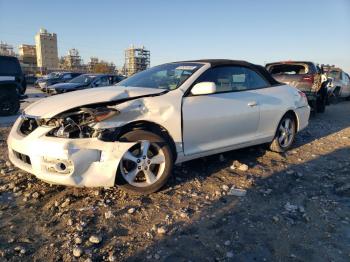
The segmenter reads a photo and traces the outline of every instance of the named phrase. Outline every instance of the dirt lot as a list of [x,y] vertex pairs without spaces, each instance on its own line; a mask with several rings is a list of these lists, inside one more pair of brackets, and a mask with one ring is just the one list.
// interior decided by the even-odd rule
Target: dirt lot
[[[328,107],[325,114],[312,117],[309,127],[299,134],[294,148],[284,156],[268,151],[263,146],[230,152],[189,162],[175,168],[174,177],[161,192],[147,196],[137,196],[118,189],[80,189],[49,185],[9,165],[7,161],[6,139],[9,128],[0,128],[1,171],[0,178],[0,261],[23,261],[29,260],[46,261],[141,261],[289,261],[350,261],[350,101]],[[246,195],[238,197],[231,194],[233,186],[246,190]],[[235,161],[237,168],[233,170],[229,167]]]

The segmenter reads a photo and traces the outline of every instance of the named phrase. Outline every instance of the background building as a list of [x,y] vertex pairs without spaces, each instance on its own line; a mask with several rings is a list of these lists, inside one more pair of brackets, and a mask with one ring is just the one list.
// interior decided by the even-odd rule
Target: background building
[[150,67],[150,51],[146,50],[144,46],[139,47],[135,47],[132,45],[131,47],[125,50],[125,56],[124,73],[126,76],[130,76],[136,73],[144,70]]
[[91,57],[86,67],[88,72],[93,73],[105,73],[116,74],[117,72],[116,67],[114,63],[110,63],[106,61],[102,60],[100,60],[96,57]]
[[21,44],[18,48],[20,62],[33,66],[36,66],[37,64],[36,47],[35,45]]
[[63,57],[63,61],[60,62],[62,69],[64,69],[72,71],[81,71],[83,68],[82,60],[78,50],[74,48],[69,50],[67,56]]
[[15,56],[15,53],[12,45],[10,45],[5,42],[1,41],[0,44],[0,55],[9,56]]
[[37,59],[37,65],[41,68],[50,70],[59,68],[58,67],[58,58],[57,39],[57,35],[54,33],[48,33],[46,29],[40,29],[40,30],[35,36],[36,49]]

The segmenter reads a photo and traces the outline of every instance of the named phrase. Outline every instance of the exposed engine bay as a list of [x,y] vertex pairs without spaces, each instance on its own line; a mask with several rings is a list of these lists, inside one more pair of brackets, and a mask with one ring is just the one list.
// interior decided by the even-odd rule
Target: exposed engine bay
[[101,107],[91,108],[84,107],[68,112],[63,113],[54,118],[48,119],[38,119],[38,126],[43,126],[56,127],[46,135],[50,136],[66,138],[87,138],[98,137],[100,131],[96,130],[92,128],[93,124],[104,120],[116,115],[120,113],[117,109],[113,108],[105,107]]

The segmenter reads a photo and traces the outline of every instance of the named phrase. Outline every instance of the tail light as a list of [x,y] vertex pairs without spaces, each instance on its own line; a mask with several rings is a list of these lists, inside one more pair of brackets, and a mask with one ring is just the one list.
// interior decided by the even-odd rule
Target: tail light
[[308,103],[308,102],[306,94],[301,91],[298,91],[298,93],[301,99],[306,106]]
[[308,75],[303,77],[302,76],[302,81],[307,82],[311,84],[313,84],[314,80],[314,76],[312,75]]

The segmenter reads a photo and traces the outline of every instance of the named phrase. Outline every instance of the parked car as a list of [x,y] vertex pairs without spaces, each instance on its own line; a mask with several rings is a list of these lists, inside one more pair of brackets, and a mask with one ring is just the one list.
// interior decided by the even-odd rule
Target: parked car
[[38,83],[42,91],[47,92],[47,87],[53,85],[57,83],[62,83],[67,82],[80,75],[81,75],[81,73],[67,72],[59,72],[61,73],[56,73],[51,76],[47,78],[43,79]]
[[50,86],[46,88],[47,93],[52,94],[57,94],[64,93],[77,90],[85,89],[95,87],[100,87],[112,85],[122,80],[122,78],[118,76],[114,75],[102,74],[83,74],[65,83],[61,83]]
[[337,98],[341,97],[342,98],[350,98],[350,80],[349,75],[339,68],[332,68],[327,74],[328,77],[331,78],[331,82],[328,86],[332,94]]
[[266,64],[266,68],[272,75],[277,81],[282,82],[295,87],[306,94],[310,106],[317,112],[321,113],[325,112],[327,101],[328,96],[327,87],[327,80],[325,77],[323,80],[323,74],[322,69],[312,62],[304,61],[288,61],[286,62],[277,62]]
[[22,71],[20,64],[17,58],[16,57],[6,56],[0,56],[1,68],[0,76],[8,76],[15,77],[15,82],[18,83],[18,91],[21,95],[25,93],[27,86],[25,75]]
[[160,65],[138,73],[122,81],[116,86],[83,90],[42,99],[26,108],[24,113],[15,123],[8,138],[9,156],[14,165],[35,175],[42,180],[57,184],[76,186],[113,186],[117,184],[127,189],[143,193],[155,192],[163,186],[171,175],[174,163],[179,163],[193,159],[226,151],[269,142],[271,150],[278,152],[284,152],[292,146],[296,133],[307,126],[310,112],[305,94],[295,88],[275,81],[263,67],[241,61],[223,60],[199,60],[197,61],[177,62]]
[[0,56],[0,116],[5,116],[12,115],[17,113],[20,107],[20,102],[19,100],[20,94],[24,93],[26,89],[26,84],[24,75],[22,72],[19,61],[16,57]]
[[52,72],[48,74],[38,78],[35,82],[34,85],[35,88],[42,88],[40,87],[44,85],[40,83],[47,81],[47,79],[58,77],[56,76],[60,74],[60,72]]
[[28,84],[35,85],[33,84],[37,81],[37,77],[35,75],[31,74],[27,75],[29,74],[25,75],[26,83]]

